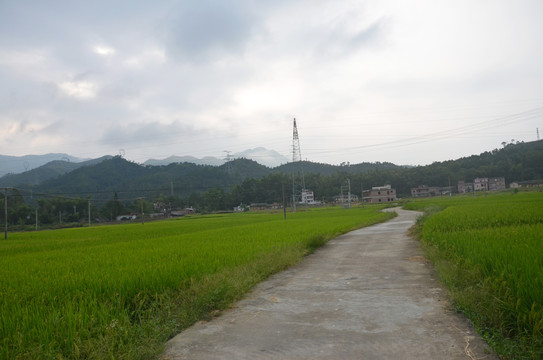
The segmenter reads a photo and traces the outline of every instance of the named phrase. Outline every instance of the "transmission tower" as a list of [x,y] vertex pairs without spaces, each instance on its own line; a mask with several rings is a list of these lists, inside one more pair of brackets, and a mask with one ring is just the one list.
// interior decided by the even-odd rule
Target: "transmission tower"
[[301,200],[301,195],[305,188],[305,181],[304,177],[300,145],[298,132],[296,123],[296,119],[294,117],[293,126],[293,136],[292,155],[293,153],[292,162],[292,169],[293,189],[292,194],[293,208],[293,212],[296,212],[296,204],[299,198]]
[[347,179],[345,183],[341,186],[341,201],[344,208],[351,208],[351,192],[350,179]]
[[232,164],[233,156],[231,155],[231,151],[224,150],[226,151],[222,151],[227,154],[226,155],[224,159],[225,161],[225,169],[226,171],[230,176],[233,172]]

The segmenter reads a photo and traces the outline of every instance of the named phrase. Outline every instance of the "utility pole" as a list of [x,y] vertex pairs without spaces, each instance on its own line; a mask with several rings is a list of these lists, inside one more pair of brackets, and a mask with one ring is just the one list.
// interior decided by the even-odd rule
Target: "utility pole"
[[536,128],[537,138],[538,142],[540,139],[539,132],[538,128]]
[[142,226],[144,223],[144,203],[143,199],[145,198],[141,197],[137,199],[139,199],[140,200],[141,204],[141,212],[142,222]]
[[35,213],[35,230],[38,231],[38,209],[36,206]]
[[363,185],[361,182],[361,198],[362,208],[364,208],[364,202],[363,191],[364,191],[363,189]]
[[351,208],[351,194],[350,179],[347,179],[348,183],[348,207]]
[[4,206],[5,224],[5,239],[7,239],[8,223],[8,217],[7,196],[7,192],[8,188],[4,188]]
[[284,220],[286,220],[286,204],[285,189],[285,185],[283,181],[282,186],[282,190],[283,202],[283,206]]
[[88,225],[90,228],[91,224],[91,202],[89,198],[88,200]]

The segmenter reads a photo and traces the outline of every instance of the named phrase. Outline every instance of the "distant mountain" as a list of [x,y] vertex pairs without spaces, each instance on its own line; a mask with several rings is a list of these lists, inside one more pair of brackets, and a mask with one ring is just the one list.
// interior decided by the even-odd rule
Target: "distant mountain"
[[[292,162],[274,168],[270,168],[250,159],[244,158],[238,158],[219,166],[201,165],[190,162],[174,162],[167,165],[152,166],[148,163],[144,165],[128,161],[118,156],[115,156],[93,164],[66,171],[64,175],[50,176],[47,181],[35,182],[31,172],[20,174],[17,182],[23,189],[23,179],[27,180],[26,184],[36,192],[45,193],[66,194],[85,197],[90,195],[94,199],[111,199],[115,192],[120,200],[128,200],[143,196],[149,197],[174,194],[178,196],[188,196],[193,193],[202,193],[212,188],[218,188],[226,191],[248,179],[258,179],[275,174],[289,177],[292,172]],[[318,176],[364,173],[394,169],[401,169],[401,167],[388,163],[367,163],[352,165],[332,165],[303,161],[302,165],[306,174],[314,174]],[[60,165],[54,161],[42,169]],[[264,149],[257,149],[256,153],[265,154],[269,153]]]
[[289,160],[284,156],[278,153],[277,151],[268,149],[262,147],[258,147],[253,149],[249,149],[239,153],[233,155],[234,158],[244,158],[253,160],[261,164],[271,168],[274,168],[283,164],[286,164]]
[[199,165],[187,162],[158,166],[142,165],[128,161],[118,156],[114,156],[94,165],[81,167],[63,175],[49,180],[31,188],[37,192],[69,194],[73,196],[90,196],[94,199],[111,199],[115,192],[120,200],[128,200],[143,196],[146,197],[162,195],[169,195],[173,192],[177,196],[187,196],[193,193],[202,193],[211,188],[229,189],[233,185],[239,184],[247,178],[261,178],[269,173],[270,169],[249,159],[237,159],[221,166]]
[[[219,166],[202,165],[186,162],[179,162],[158,166],[144,165],[129,161],[119,156],[108,158],[100,162],[96,160],[74,169],[75,162],[53,161],[39,168],[15,175],[7,175],[0,179],[14,181],[9,194],[12,214],[16,213],[19,219],[13,223],[28,223],[33,221],[28,217],[37,202],[43,205],[40,215],[43,222],[54,223],[59,211],[63,218],[72,214],[73,204],[89,199],[99,219],[115,219],[111,206],[112,199],[118,199],[132,211],[140,208],[139,199],[146,199],[148,214],[151,210],[151,203],[161,203],[179,209],[190,206],[202,212],[227,211],[240,204],[289,202],[292,198],[292,172],[304,168],[304,186],[312,191],[317,199],[330,203],[348,184],[350,193],[360,196],[364,189],[390,184],[400,198],[409,197],[411,188],[421,185],[455,188],[458,181],[470,182],[479,177],[505,177],[506,184],[516,181],[543,179],[543,141],[526,143],[506,144],[502,148],[463,158],[414,167],[399,166],[389,163],[368,163],[331,165],[306,161],[286,164],[271,168],[246,158],[235,159]],[[49,180],[40,181],[49,175]],[[35,181],[39,173],[39,181]]]
[[116,156],[111,158],[82,163],[54,161],[42,167],[16,175],[10,175],[0,178],[0,186],[10,186],[41,193],[69,194],[69,196],[90,196],[94,199],[110,199],[116,191],[121,201],[143,197],[150,199],[157,196],[187,197],[194,193],[201,194],[213,188],[228,192],[241,183],[255,191],[251,201],[267,201],[264,192],[257,191],[258,179],[264,179],[264,183],[280,184],[302,165],[306,186],[321,197],[331,198],[339,192],[343,183],[349,178],[353,191],[391,183],[400,196],[409,196],[411,188],[423,184],[431,186],[455,186],[459,180],[469,182],[478,177],[505,177],[507,185],[513,181],[543,179],[543,140],[529,143],[509,144],[501,148],[464,158],[435,163],[426,166],[406,167],[384,162],[334,165],[304,161],[300,163],[288,163],[272,168],[268,167],[246,158],[240,158],[219,166],[202,165],[186,162],[180,162],[157,166],[141,165]]
[[162,160],[158,159],[150,159],[144,162],[143,165],[152,166],[161,166],[168,165],[174,163],[191,163],[199,165],[204,165],[219,166],[223,164],[224,160],[213,157],[208,157],[198,158],[191,156],[171,156]]
[[[232,155],[233,159],[243,158],[252,160],[262,165],[272,168],[288,163],[288,159],[274,150],[267,149],[262,147],[258,147],[253,149],[249,149]],[[225,163],[225,159],[222,159],[214,157],[209,157],[198,158],[189,155],[187,156],[171,156],[162,160],[158,159],[150,159],[144,162],[143,165],[156,166],[168,165],[174,163],[183,163],[185,162],[200,165],[204,165],[219,166]]]
[[0,177],[1,177],[7,174],[19,174],[36,168],[53,161],[58,160],[69,162],[75,162],[75,163],[84,161],[89,159],[82,159],[63,153],[51,153],[43,155],[36,155],[14,156],[0,155]]
[[273,169],[276,172],[282,172],[290,175],[294,170],[299,172],[300,166],[304,173],[310,173],[324,175],[329,175],[339,173],[353,174],[364,173],[375,171],[392,170],[405,168],[405,167],[386,162],[367,163],[334,165],[306,161],[302,161],[300,165],[300,163],[293,164],[292,162],[284,164]]
[[50,162],[31,170],[26,171],[18,174],[8,174],[0,178],[0,186],[11,187],[21,185],[37,185],[47,180],[63,175],[83,166],[91,166],[111,158],[111,156],[105,156],[101,158],[78,162],[74,162],[63,160],[54,160]]

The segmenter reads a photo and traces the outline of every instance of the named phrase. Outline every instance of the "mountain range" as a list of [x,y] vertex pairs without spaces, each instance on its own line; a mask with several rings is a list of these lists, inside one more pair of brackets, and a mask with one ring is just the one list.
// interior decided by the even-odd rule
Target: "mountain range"
[[[34,186],[46,181],[71,172],[81,167],[94,165],[100,163],[105,160],[113,158],[111,156],[105,156],[95,159],[80,161],[82,160],[72,157],[70,158],[80,160],[79,162],[75,162],[64,160],[53,160],[35,168],[19,173],[9,173],[1,177],[0,178],[0,184],[4,186],[15,186],[19,184],[33,185]],[[34,155],[34,163],[38,164],[48,158],[50,154],[41,159]],[[64,157],[65,159],[69,159],[69,157]]]
[[324,196],[330,197],[339,192],[343,182],[348,178],[357,189],[390,184],[397,189],[398,195],[409,196],[410,188],[423,184],[431,186],[442,186],[455,185],[457,181],[471,182],[478,177],[505,177],[507,185],[513,181],[543,179],[543,140],[528,143],[508,144],[502,148],[463,158],[414,167],[399,166],[391,163],[369,163],[334,165],[305,161],[298,163],[287,163],[271,168],[246,158],[239,158],[218,166],[203,165],[187,162],[177,162],[156,166],[133,163],[119,156],[109,156],[77,163],[59,160],[52,161],[38,168],[19,174],[11,174],[0,177],[0,187],[14,187],[22,191],[38,193],[99,198],[111,198],[113,193],[118,193],[120,199],[125,199],[163,195],[188,196],[194,193],[202,193],[214,188],[229,191],[232,187],[243,183],[248,188],[254,187],[260,181],[287,184],[291,173],[301,170],[306,174],[305,183],[307,187]]
[[79,163],[88,160],[79,158],[63,153],[48,153],[50,154],[36,155],[12,156],[4,155],[0,155],[0,177],[9,174],[18,174],[37,168],[53,161],[60,161],[68,163]]
[[[96,159],[85,159],[79,158],[63,153],[51,153],[42,155],[34,155],[16,156],[0,155],[0,177],[10,174],[14,175],[27,172],[31,172],[30,176],[34,177],[33,183],[39,183],[52,177],[64,174],[81,166],[85,166],[93,163],[93,161],[111,158],[111,156],[107,156]],[[244,158],[253,160],[265,166],[272,168],[288,162],[288,159],[274,150],[267,149],[262,147],[258,147],[253,149],[248,149],[244,151],[231,155],[230,159]],[[144,162],[143,165],[150,166],[155,166],[168,165],[172,163],[191,163],[199,165],[204,165],[219,166],[225,163],[226,159],[222,159],[215,157],[209,157],[198,158],[190,155],[184,156],[174,156],[163,159],[150,159]],[[49,163],[46,174],[36,176],[36,172],[34,170]]]
[[[255,161],[262,165],[272,168],[288,162],[288,159],[274,150],[267,149],[262,147],[258,147],[253,149],[248,149],[244,151],[227,156],[230,160],[242,158],[250,159]],[[214,157],[207,156],[209,157],[198,158],[191,156],[171,156],[162,160],[156,159],[149,159],[142,164],[152,166],[167,165],[173,163],[181,163],[185,162],[192,163],[199,165],[204,165],[219,166],[225,163],[227,159],[221,159]]]

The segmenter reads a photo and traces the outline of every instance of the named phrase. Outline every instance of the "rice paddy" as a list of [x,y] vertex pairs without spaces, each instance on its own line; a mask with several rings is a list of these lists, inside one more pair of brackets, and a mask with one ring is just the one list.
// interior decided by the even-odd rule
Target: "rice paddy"
[[329,208],[289,214],[287,220],[283,220],[283,214],[255,213],[187,217],[181,219],[140,224],[118,225],[10,234],[9,240],[0,241],[0,359],[101,359],[105,358],[126,359],[152,358],[160,353],[166,340],[196,321],[212,317],[241,297],[253,286],[270,275],[298,262],[302,257],[335,236],[353,229],[386,220],[394,215],[378,212],[379,208],[349,209]]
[[475,323],[498,353],[505,358],[516,358],[538,359],[543,358],[543,192],[507,192],[487,196],[434,199],[409,203],[406,208],[433,210],[434,214],[421,220],[419,229],[421,238],[444,283],[448,286],[459,310],[465,312]]

